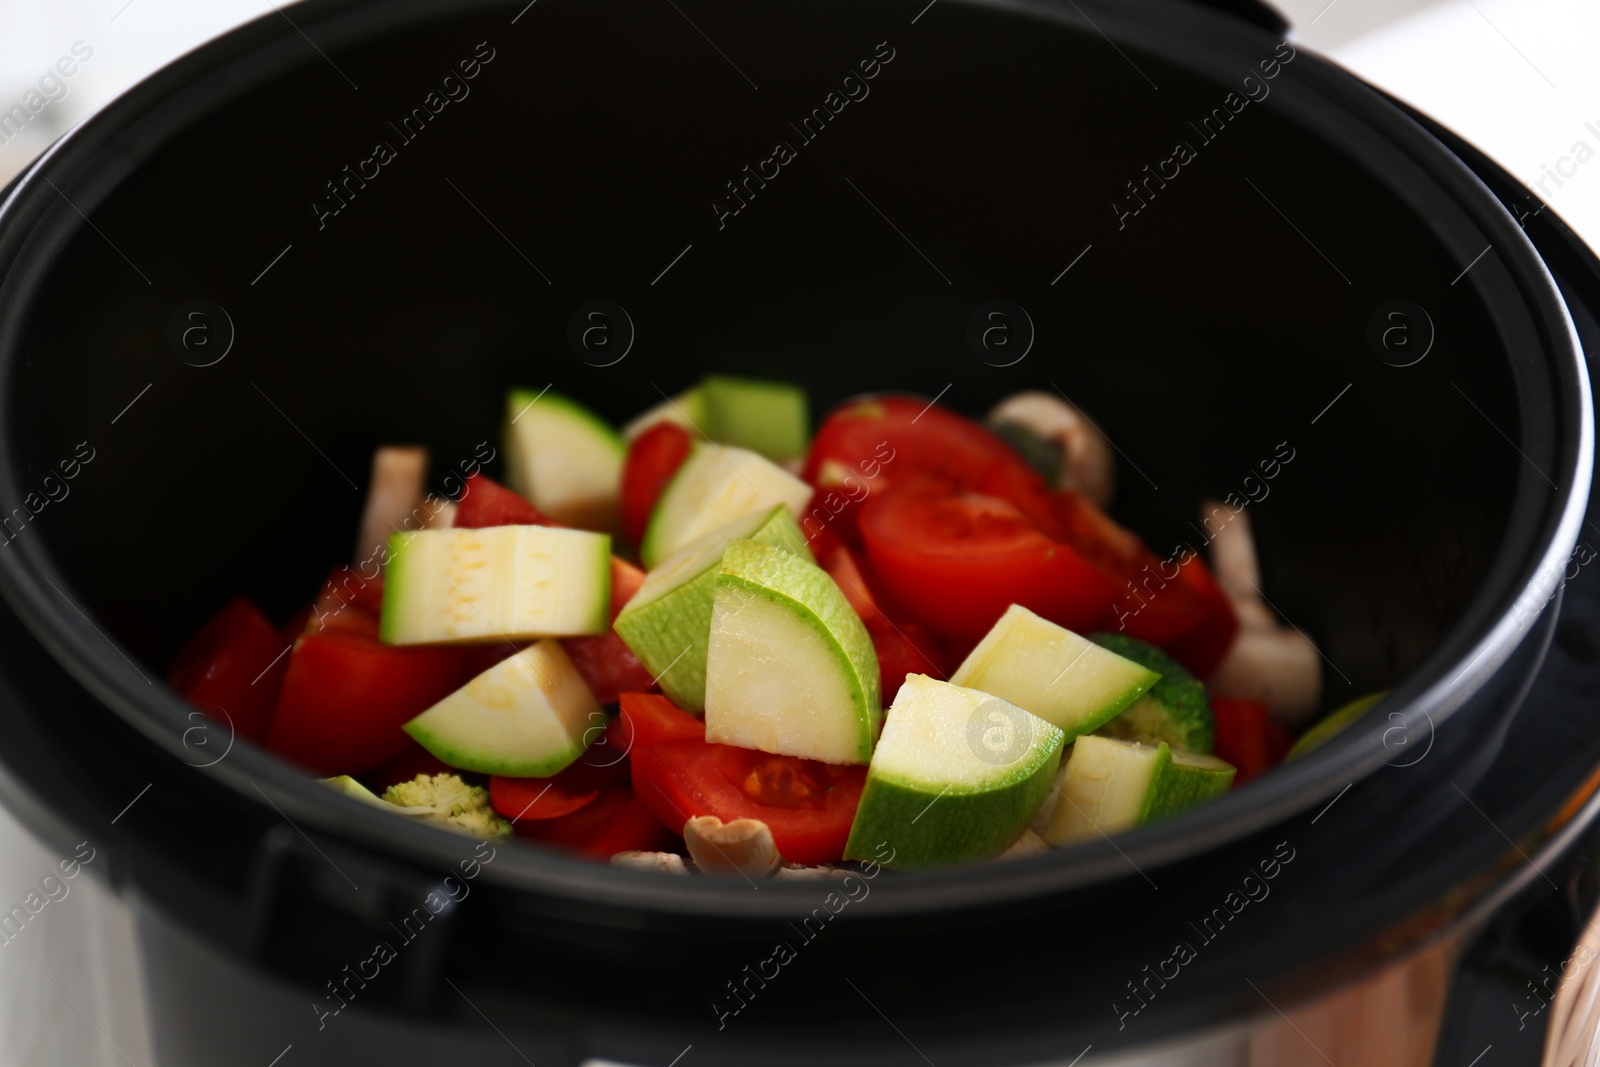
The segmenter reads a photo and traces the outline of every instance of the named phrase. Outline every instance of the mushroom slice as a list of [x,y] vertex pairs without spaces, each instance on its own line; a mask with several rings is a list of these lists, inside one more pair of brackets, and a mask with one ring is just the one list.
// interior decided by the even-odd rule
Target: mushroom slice
[[1291,728],[1304,723],[1320,704],[1322,688],[1320,654],[1310,640],[1293,627],[1268,629],[1242,629],[1220,665],[1207,681],[1208,688],[1219,695],[1263,702],[1275,720]]
[[1042,391],[1026,391],[1012,395],[988,412],[987,420],[991,425],[1009,423],[1019,425],[1041,438],[1055,443],[1062,449],[1065,461],[1056,488],[1076,490],[1101,507],[1109,503],[1115,489],[1115,463],[1110,442],[1094,423],[1077,408],[1062,398]]
[[435,529],[447,529],[453,527],[458,505],[453,502],[447,501],[439,504],[433,514],[424,521],[424,528]]
[[852,874],[851,870],[825,865],[820,866],[784,865],[776,871],[774,877],[778,880],[793,880],[804,881],[847,878]]
[[1204,500],[1200,508],[1200,521],[1211,538],[1211,557],[1218,583],[1236,606],[1242,602],[1260,602],[1260,571],[1247,506],[1236,509],[1220,501]]
[[370,484],[360,523],[354,560],[359,563],[370,558],[386,544],[391,533],[409,528],[405,524],[418,510],[423,498],[423,488],[429,461],[428,449],[420,446],[384,446],[374,451]]
[[1217,580],[1240,619],[1240,632],[1221,663],[1206,681],[1209,690],[1220,695],[1263,702],[1275,720],[1290,728],[1304,722],[1319,706],[1322,689],[1320,653],[1305,635],[1293,627],[1286,627],[1262,597],[1259,565],[1247,506],[1237,510],[1211,499],[1201,504],[1201,521],[1212,535],[1211,549]]
[[674,875],[688,875],[688,869],[682,857],[676,853],[635,850],[629,850],[613,854],[610,858],[610,865],[630,869]]
[[767,823],[755,819],[743,818],[726,823],[714,816],[695,816],[684,824],[683,833],[690,855],[698,869],[707,874],[718,875],[741,874],[749,878],[764,878],[772,876],[783,863]]

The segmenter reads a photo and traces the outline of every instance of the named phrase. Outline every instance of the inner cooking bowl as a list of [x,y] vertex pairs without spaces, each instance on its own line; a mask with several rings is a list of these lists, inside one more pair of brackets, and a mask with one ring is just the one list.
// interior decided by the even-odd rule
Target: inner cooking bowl
[[[1154,1021],[1128,1036],[1103,1007],[1281,841],[1304,856],[1273,892],[1159,1007],[1179,1029],[1262,1008],[1250,986],[1360,944],[1496,862],[1504,842],[1485,828],[1423,848],[1497,753],[1550,631],[1533,622],[1571,553],[1590,476],[1588,385],[1564,306],[1518,225],[1436,141],[1345,74],[1241,22],[1167,0],[907,3],[541,0],[536,5],[330,0],[267,16],[162,71],[67,137],[0,203],[0,584],[10,605],[72,680],[6,712],[29,727],[0,743],[11,766],[24,733],[74,739],[40,764],[100,767],[116,783],[34,780],[31,812],[58,790],[90,796],[75,812],[116,812],[138,791],[119,866],[167,922],[299,984],[281,1011],[309,1023],[300,994],[364,955],[462,855],[463,839],[347,801],[250,744],[196,759],[189,709],[159,683],[176,644],[220,602],[244,592],[283,619],[349,554],[372,448],[396,441],[430,445],[435,487],[495,436],[507,386],[554,387],[622,421],[714,369],[798,380],[819,412],[860,390],[913,390],[975,415],[1016,389],[1059,389],[1095,417],[1119,452],[1116,515],[1158,551],[1203,546],[1195,512],[1202,497],[1250,498],[1267,597],[1323,650],[1326,706],[1392,686],[1378,722],[1182,818],[1047,857],[880,880],[773,997],[712,1043],[706,1001],[819,903],[816,885],[648,877],[529,848],[502,848],[457,920],[362,1002],[450,1012],[449,975],[467,984],[473,1008],[559,1043],[569,1031],[606,1035],[548,1051],[518,1036],[539,1063],[659,1037],[643,1062],[666,1062],[686,1044],[732,1064],[772,1055],[884,1062],[911,1054],[874,1012],[837,1015],[846,972],[876,1011],[943,1039],[938,1063],[1039,1060],[1070,1024],[1104,1046],[1164,1032]],[[175,949],[177,934],[146,939],[166,1003],[202,1015],[231,1041],[270,1012]],[[626,310],[634,341],[619,362],[568,343],[574,310],[596,299]],[[968,343],[975,312],[1006,300],[1022,358]],[[1428,739],[1423,769],[1395,771],[1388,715],[1406,739]],[[1002,981],[946,982],[950,960],[978,959]]]
[[[1098,420],[1120,453],[1114,514],[1162,553],[1203,543],[1195,512],[1202,497],[1250,499],[1267,596],[1323,650],[1326,705],[1397,686],[1396,707],[1444,716],[1501,661],[1519,635],[1506,621],[1541,564],[1564,561],[1574,533],[1568,498],[1587,489],[1586,391],[1564,311],[1520,231],[1454,159],[1342,74],[1254,29],[1167,3],[1088,5],[1096,24],[1053,4],[794,3],[697,5],[693,24],[670,4],[544,0],[535,7],[325,4],[298,9],[317,46],[271,16],[146,83],[63,144],[9,203],[0,327],[5,433],[0,498],[11,504],[4,578],[25,617],[119,712],[171,745],[187,709],[155,683],[179,641],[222,601],[243,592],[285,619],[349,553],[372,448],[391,441],[429,444],[439,481],[496,436],[506,387],[551,385],[621,422],[714,369],[800,381],[818,413],[861,390],[912,390],[974,415],[1019,388],[1059,389]],[[1140,838],[1175,857],[1314,803],[1384,757],[1352,742]],[[376,821],[244,750],[212,773],[270,777],[296,814],[372,838]],[[639,879],[544,856],[515,861],[519,879],[664,893],[692,908],[716,908],[714,883],[639,889]],[[568,344],[574,310],[596,298],[624,308],[635,338],[620,362]],[[968,325],[995,299],[1024,308],[1035,335],[1023,358],[973,348]],[[927,876],[991,891],[1009,872],[990,869]],[[1032,863],[1047,878],[1085,878],[1075,853]],[[441,836],[408,825],[382,830],[401,852]],[[47,477],[92,452],[70,484]],[[1293,455],[1269,481],[1259,464]]]

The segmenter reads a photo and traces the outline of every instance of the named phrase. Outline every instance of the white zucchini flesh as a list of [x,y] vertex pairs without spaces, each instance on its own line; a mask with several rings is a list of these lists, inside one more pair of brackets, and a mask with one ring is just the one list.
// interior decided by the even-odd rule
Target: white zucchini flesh
[[583,529],[607,531],[617,529],[621,473],[627,449],[622,437],[596,413],[559,394],[514,390],[508,395],[505,437],[507,470],[511,487],[526,496],[536,507],[558,522]]
[[641,559],[651,568],[676,550],[705,535],[742,518],[783,503],[797,517],[811,498],[813,488],[781,467],[750,450],[704,443],[696,446],[661,494],[640,547]]
[[403,728],[432,754],[450,766],[481,773],[528,777],[549,777],[572,763],[603,730],[607,719],[559,640],[543,640],[498,663],[408,723]]
[[389,645],[488,643],[604,633],[609,627],[611,558],[609,536],[585,531],[541,526],[502,526],[477,529],[432,529],[392,535],[380,628],[380,638]]

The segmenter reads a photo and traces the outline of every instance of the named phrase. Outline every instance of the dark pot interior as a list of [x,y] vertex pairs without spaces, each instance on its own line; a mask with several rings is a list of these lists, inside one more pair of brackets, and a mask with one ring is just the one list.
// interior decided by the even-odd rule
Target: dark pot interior
[[[1269,597],[1327,653],[1330,702],[1393,684],[1435,646],[1479,586],[1511,510],[1519,459],[1485,420],[1516,440],[1523,433],[1508,348],[1516,307],[1493,313],[1441,233],[1466,221],[1447,209],[1426,220],[1349,152],[1266,103],[1249,103],[1209,145],[1190,128],[1245,83],[1214,80],[1141,55],[1160,92],[1094,33],[1041,32],[1037,19],[958,4],[908,27],[898,7],[708,8],[704,29],[760,76],[757,92],[669,6],[548,4],[510,28],[500,14],[440,20],[307,62],[166,139],[94,208],[95,230],[77,226],[19,327],[10,432],[28,458],[18,477],[31,486],[87,439],[97,457],[47,524],[51,550],[82,597],[128,647],[158,666],[205,613],[242,590],[286,617],[348,551],[371,449],[382,442],[428,442],[443,475],[496,434],[505,386],[551,384],[622,421],[713,368],[801,380],[819,411],[860,390],[914,390],[974,414],[1016,389],[1058,387],[1091,413],[1124,453],[1115,513],[1162,550],[1203,541],[1192,525],[1201,498],[1270,494],[1253,508]],[[1430,357],[1407,369],[1383,364],[1365,342],[1369,316],[1397,296],[1425,306],[1439,334]],[[575,358],[564,338],[569,313],[592,297],[626,307],[638,338],[622,363],[598,369]],[[995,297],[1026,308],[1038,338],[1022,362],[1002,369],[980,362],[965,343],[969,314]],[[214,367],[188,367],[167,346],[169,316],[196,298],[223,306],[236,332],[230,353]],[[895,56],[809,145],[790,129],[885,39]],[[410,144],[391,128],[483,41],[495,56]],[[798,155],[719,230],[711,199],[782,140]],[[1132,203],[1124,184],[1170,156],[1181,139],[1198,155],[1121,230],[1112,200]],[[323,185],[371,156],[380,141],[397,155],[319,227],[314,202],[336,207]],[[1256,470],[1283,442],[1296,458],[1270,483]],[[1303,71],[1292,62],[1264,87],[1290,97]],[[108,423],[148,383],[151,390],[112,427]],[[1474,270],[1499,275],[1493,254]]]

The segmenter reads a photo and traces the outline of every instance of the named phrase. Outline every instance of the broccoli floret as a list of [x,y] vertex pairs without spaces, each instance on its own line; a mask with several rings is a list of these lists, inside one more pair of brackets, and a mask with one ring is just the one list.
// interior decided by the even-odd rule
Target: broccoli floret
[[1171,657],[1148,643],[1121,634],[1097,633],[1090,638],[1103,648],[1161,674],[1161,679],[1124,711],[1096,731],[1099,735],[1152,745],[1165,741],[1174,749],[1200,754],[1211,754],[1214,744],[1215,722],[1204,685]]
[[480,786],[467,785],[458,774],[419,775],[413,780],[390,785],[381,799],[403,813],[474,836],[491,840],[506,837],[512,832],[511,823],[492,809],[487,790]]

